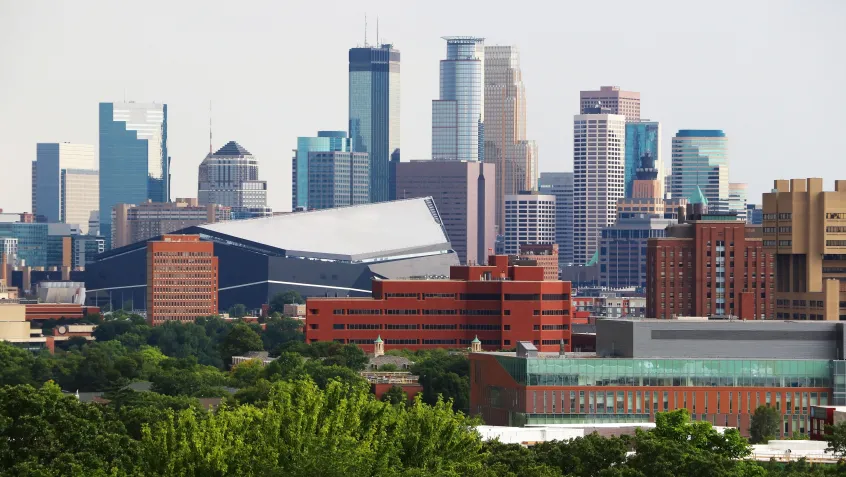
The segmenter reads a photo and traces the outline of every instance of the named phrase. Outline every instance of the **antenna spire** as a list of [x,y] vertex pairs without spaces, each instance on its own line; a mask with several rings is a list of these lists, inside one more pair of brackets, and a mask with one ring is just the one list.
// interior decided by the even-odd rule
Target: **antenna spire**
[[212,102],[210,99],[209,106],[209,154],[213,154],[212,139]]
[[366,47],[368,46],[367,37],[367,16],[365,12],[364,21],[364,47]]
[[377,15],[376,34],[376,45],[377,49],[379,46],[380,48],[381,42],[379,35],[379,18]]

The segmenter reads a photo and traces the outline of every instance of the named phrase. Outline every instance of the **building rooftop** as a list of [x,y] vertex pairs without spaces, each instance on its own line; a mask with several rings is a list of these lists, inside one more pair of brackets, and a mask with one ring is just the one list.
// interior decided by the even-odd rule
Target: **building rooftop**
[[228,143],[216,151],[213,155],[216,156],[242,156],[251,155],[248,151],[236,142],[234,141],[229,141]]

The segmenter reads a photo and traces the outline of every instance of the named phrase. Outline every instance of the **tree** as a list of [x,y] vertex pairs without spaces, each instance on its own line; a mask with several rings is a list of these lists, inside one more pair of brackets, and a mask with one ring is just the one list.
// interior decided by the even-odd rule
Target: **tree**
[[289,290],[290,291],[276,293],[270,300],[269,307],[271,312],[276,312],[283,313],[284,305],[289,304],[304,304],[305,300],[297,291]]
[[827,450],[838,456],[842,457],[846,456],[846,422],[842,422],[837,424],[826,426],[825,430],[826,434],[825,438],[828,443]]
[[399,370],[399,368],[393,363],[386,363],[379,368],[379,371],[386,372],[395,372]]
[[751,418],[750,429],[750,442],[754,444],[765,443],[774,438],[779,432],[779,428],[781,421],[781,414],[773,407],[762,405],[756,408]]
[[246,306],[242,304],[236,304],[229,308],[228,313],[232,318],[240,318],[245,317],[247,313]]
[[248,325],[244,323],[238,323],[231,329],[223,340],[220,346],[220,351],[221,357],[226,364],[231,363],[232,356],[239,356],[249,351],[259,351],[263,350],[263,344],[259,335]]
[[383,395],[381,399],[384,402],[389,403],[393,405],[401,404],[405,404],[408,402],[408,398],[407,394],[401,387],[394,385],[386,391]]
[[625,463],[630,440],[628,436],[604,438],[595,433],[568,441],[551,441],[537,444],[533,450],[536,455],[537,462],[559,469],[563,475],[588,476],[600,475],[602,470],[621,465]]
[[261,335],[265,350],[274,355],[279,354],[283,345],[290,342],[304,342],[305,338],[303,331],[303,324],[301,320],[287,317],[277,317],[270,317],[265,324],[265,328]]

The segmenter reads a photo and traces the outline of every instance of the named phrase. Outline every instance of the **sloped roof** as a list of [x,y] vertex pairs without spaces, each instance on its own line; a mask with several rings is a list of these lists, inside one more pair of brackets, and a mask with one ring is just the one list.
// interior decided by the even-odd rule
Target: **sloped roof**
[[449,240],[433,200],[429,197],[377,203],[314,211],[300,212],[270,217],[222,222],[197,226],[200,232],[206,231],[212,235],[239,239],[283,250],[286,256],[356,262],[388,259],[411,255],[425,255],[445,252],[451,250]]
[[696,190],[693,194],[689,199],[689,204],[697,204],[708,205],[707,199],[704,195],[699,186],[697,185]]
[[235,141],[230,141],[213,154],[216,156],[234,156],[251,155],[250,153]]

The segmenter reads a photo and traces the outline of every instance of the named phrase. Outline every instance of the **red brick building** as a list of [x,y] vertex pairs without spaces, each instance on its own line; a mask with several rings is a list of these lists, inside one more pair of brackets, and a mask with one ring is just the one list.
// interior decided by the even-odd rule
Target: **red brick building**
[[372,298],[311,298],[307,299],[306,336],[307,342],[330,341],[355,344],[372,353],[375,339],[381,336],[386,348],[451,348],[468,347],[477,335],[484,349],[493,350],[513,348],[519,340],[533,342],[541,350],[558,351],[562,340],[569,351],[570,345],[570,282],[544,280],[544,268],[535,266],[509,266],[508,256],[490,256],[488,266],[451,266],[450,279],[396,280],[374,280],[372,284]]
[[774,261],[771,254],[765,253],[759,227],[749,226],[732,215],[722,214],[708,214],[706,203],[688,204],[688,214],[683,223],[669,227],[665,238],[649,238],[647,248],[647,317],[666,318],[678,316],[733,316],[743,319],[775,319],[773,307]]
[[100,307],[75,304],[47,303],[26,303],[26,321],[34,321],[54,319],[54,320],[65,319],[69,320],[86,318],[89,315],[100,315]]
[[148,241],[147,246],[147,319],[154,326],[170,320],[193,321],[198,317],[212,315],[218,313],[218,259],[213,254],[213,242],[201,242],[198,235],[164,235],[160,241]]

